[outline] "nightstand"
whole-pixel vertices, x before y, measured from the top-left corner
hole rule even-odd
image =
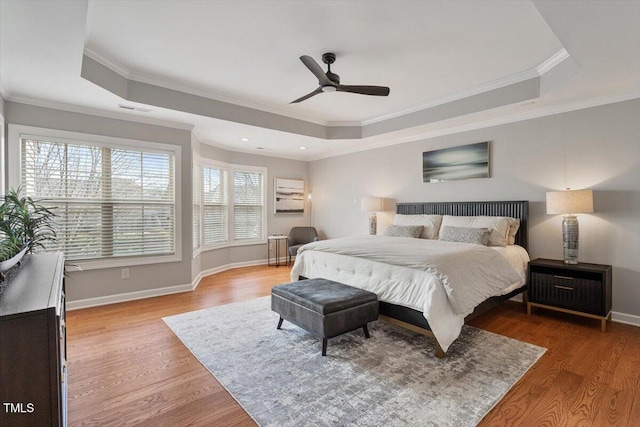
[[[529,272],[527,313],[531,315],[531,307],[539,307],[601,320],[601,331],[606,333],[607,321],[611,319],[612,297],[612,266],[606,265],[582,263],[574,264],[565,264],[562,260],[536,259],[529,263]]]

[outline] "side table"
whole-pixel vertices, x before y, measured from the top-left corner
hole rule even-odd
[[[529,282],[527,311],[530,316],[532,307],[538,307],[598,319],[601,323],[601,331],[606,333],[607,323],[611,318],[612,300],[612,265],[607,265],[583,263],[573,264],[564,264],[562,260],[542,259],[535,259],[529,263]]]
[[[278,267],[280,264],[280,250],[281,242],[284,241],[285,245],[285,251],[284,253],[286,258],[288,251],[288,236],[282,235],[272,235],[268,237],[268,248],[267,246],[268,254],[268,266],[273,266]],[[271,250],[270,243],[273,242],[275,249],[275,262],[273,265],[270,260]]]

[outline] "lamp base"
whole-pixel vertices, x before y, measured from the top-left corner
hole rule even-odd
[[[372,235],[376,235],[377,233],[377,217],[375,213],[371,213],[369,219],[369,234]]]
[[[567,215],[563,217],[562,230],[563,240],[564,262],[566,264],[578,264],[578,251],[579,229],[578,221],[576,215]]]

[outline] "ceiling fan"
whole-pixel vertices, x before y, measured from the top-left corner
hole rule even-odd
[[[324,53],[321,60],[327,65],[328,71],[325,73],[316,61],[311,56],[304,55],[299,58],[307,68],[318,78],[319,84],[318,88],[306,95],[291,102],[291,104],[303,101],[323,92],[335,92],[335,91],[377,96],[388,96],[390,91],[389,87],[377,86],[349,85],[341,85],[339,75],[332,73],[330,67],[335,62],[336,56],[334,53]]]

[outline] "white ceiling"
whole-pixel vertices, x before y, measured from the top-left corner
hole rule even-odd
[[[465,129],[590,106],[640,96],[640,1],[567,2],[493,1],[305,1],[29,1],[4,0],[0,2],[0,82],[5,99],[148,122],[172,122],[192,129],[202,142],[234,150],[308,160]],[[327,140],[308,136],[303,132],[285,132],[259,126],[261,114],[274,113],[289,119],[301,119],[309,125],[360,127],[443,105],[534,77],[546,76],[537,98],[523,102],[487,106],[440,119],[421,122],[405,120],[406,126],[363,138]],[[81,77],[83,53],[126,79],[175,90],[249,108],[257,120],[221,120],[217,113],[202,113],[176,107],[170,101],[145,104],[128,101]],[[308,54],[321,64],[322,53],[330,51],[338,55],[332,71],[340,75],[343,84],[389,85],[390,97],[374,97],[342,93],[324,93],[298,104],[288,103],[318,87],[316,79],[297,58]],[[118,103],[149,108],[149,113],[119,111]],[[561,79],[548,71],[566,69]]]

